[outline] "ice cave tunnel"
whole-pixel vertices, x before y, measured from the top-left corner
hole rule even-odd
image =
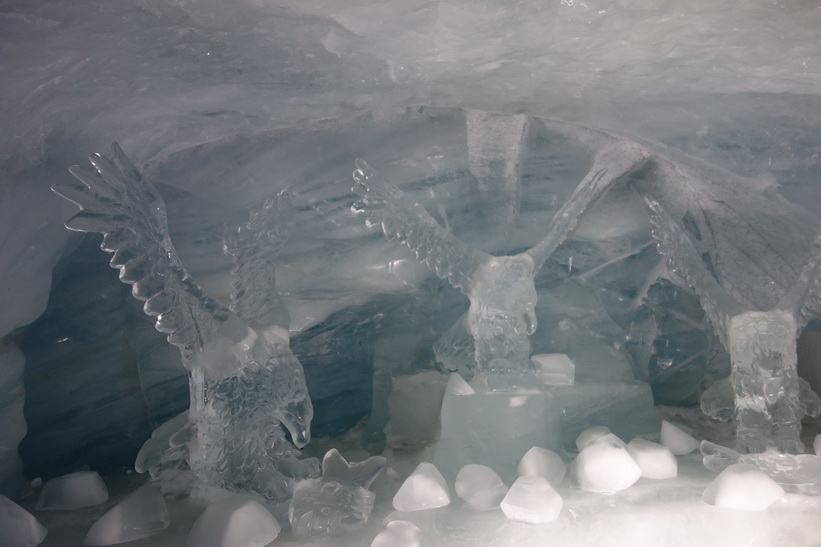
[[[0,204],[0,545],[292,546],[620,545],[821,546],[821,255],[821,9],[815,1],[649,0],[444,1],[126,0],[8,0],[0,5]]]

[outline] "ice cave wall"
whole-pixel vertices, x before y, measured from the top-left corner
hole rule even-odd
[[[0,416],[0,467],[6,491],[19,484],[17,446],[26,432],[22,402],[32,436],[21,445],[31,475],[53,475],[83,464],[125,465],[150,428],[185,405],[184,385],[175,357],[134,306],[92,241],[73,237],[61,227],[71,210],[47,189],[67,176],[66,168],[117,140],[162,183],[186,260],[217,296],[224,287],[218,219],[232,220],[276,188],[297,192],[303,230],[288,254],[282,286],[292,293],[294,347],[307,369],[317,407],[317,431],[339,432],[367,414],[370,405],[372,336],[381,329],[416,333],[408,348],[419,348],[466,303],[434,282],[404,253],[364,233],[361,224],[347,218],[352,159],[362,155],[403,181],[427,181],[429,209],[464,233],[483,238],[480,220],[458,191],[467,176],[464,108],[517,113],[631,135],[702,175],[709,186],[693,190],[685,176],[661,189],[648,177],[644,188],[666,196],[680,218],[693,209],[693,195],[731,204],[739,218],[765,233],[786,263],[800,261],[800,250],[818,225],[821,56],[821,10],[812,2],[646,2],[642,1],[460,2],[263,2],[169,1],[61,3],[47,1],[5,2],[0,11],[0,176],[3,234],[0,244]],[[528,140],[529,182],[548,179],[554,185],[523,197],[522,212],[548,212],[560,204],[599,146],[593,136],[539,122]],[[619,249],[600,243],[610,229],[621,235],[647,232],[641,216],[615,204],[556,258],[551,273],[596,266],[595,259]],[[673,345],[711,347],[702,330],[680,326],[699,314],[683,291],[659,284],[647,297],[671,312],[662,317]],[[767,269],[771,262],[723,253],[728,241],[711,241],[703,249],[723,256],[714,264],[721,279],[754,305],[768,300],[768,290],[754,291],[749,280],[774,273],[736,267],[740,259]],[[658,382],[662,403],[693,402],[691,386],[722,364],[693,371],[694,380]],[[582,312],[567,290],[542,297],[566,316]],[[628,286],[629,269],[600,278],[602,287]],[[604,319],[590,329],[616,338],[625,327]],[[660,343],[656,356],[659,377],[679,355],[662,355]],[[563,337],[546,330],[544,349],[561,347]],[[715,228],[713,234],[744,233],[737,222]],[[518,244],[523,247],[536,228],[525,223]],[[727,216],[693,218],[696,227]],[[653,267],[648,251],[636,270]],[[431,358],[421,349],[413,360],[422,364]],[[489,251],[512,251],[517,244],[507,243]]]

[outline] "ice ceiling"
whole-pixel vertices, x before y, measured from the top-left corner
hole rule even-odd
[[[303,363],[315,408],[314,435],[344,432],[370,413],[374,358],[389,347],[407,352],[406,371],[432,361],[431,345],[467,308],[467,302],[350,213],[353,159],[362,156],[396,182],[407,183],[436,219],[465,239],[496,254],[519,252],[539,240],[540,220],[563,204],[609,136],[626,135],[698,175],[704,186],[689,187],[686,177],[636,183],[672,204],[680,218],[697,205],[723,203],[732,214],[695,217],[688,229],[712,234],[701,243],[714,272],[730,293],[746,305],[765,309],[799,267],[819,226],[821,159],[821,11],[815,2],[653,1],[446,2],[442,1],[90,1],[78,3],[36,1],[4,2],[0,10],[0,202],[3,206],[0,250],[0,386],[0,480],[12,492],[22,470],[16,456],[19,445],[28,476],[53,476],[87,464],[95,468],[129,466],[149,431],[187,406],[187,386],[177,357],[114,277],[96,240],[71,234],[62,225],[74,210],[48,190],[68,177],[67,168],[116,140],[159,186],[169,206],[172,236],[186,265],[214,298],[227,297],[230,263],[221,253],[222,229],[260,201],[286,188],[294,194],[296,233],[284,252],[277,282],[291,312],[292,348]],[[695,404],[704,385],[727,372],[726,358],[702,328],[696,297],[665,283],[642,284],[660,260],[650,244],[649,219],[628,191],[612,194],[542,270],[537,350],[566,352],[579,343],[590,355],[577,357],[578,371],[626,340],[611,378],[636,377],[650,383],[658,404]],[[495,220],[469,199],[469,111],[529,116],[528,138],[523,142],[522,199],[516,230],[497,234]],[[630,317],[624,300],[646,293],[650,311]]]

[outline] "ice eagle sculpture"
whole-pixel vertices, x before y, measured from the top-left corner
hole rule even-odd
[[[379,175],[364,160],[356,159],[353,192],[362,198],[353,206],[354,211],[365,214],[369,226],[380,225],[386,237],[404,244],[441,279],[446,279],[454,287],[461,290],[470,300],[469,312],[452,328],[460,328],[461,322],[472,337],[476,372],[487,374],[489,388],[496,390],[513,390],[536,371],[531,356],[530,336],[538,329],[535,311],[537,300],[534,278],[544,263],[565,240],[575,227],[581,215],[615,183],[642,167],[651,154],[642,146],[631,141],[620,141],[598,153],[589,172],[579,184],[570,198],[554,215],[542,240],[526,251],[512,256],[495,256],[473,247],[447,231],[418,203],[396,186]]]
[[[120,280],[132,286],[132,295],[144,303],[144,313],[157,318],[155,328],[168,335],[168,341],[179,348],[190,383],[190,408],[181,431],[164,436],[173,440],[164,449],[179,454],[181,444],[193,477],[192,496],[207,500],[221,495],[222,490],[256,495],[274,509],[290,500],[295,480],[320,475],[318,459],[299,460],[282,427],[286,427],[294,444],[300,448],[309,442],[313,411],[300,362],[289,348],[289,315],[276,290],[273,264],[289,233],[292,220],[282,197],[267,202],[225,242],[234,259],[230,310],[205,294],[186,271],[170,239],[165,203],[154,185],[143,177],[115,142],[109,158],[96,154],[89,156],[96,173],[75,166],[69,170],[77,180],[55,185],[53,191],[79,206],[80,211],[65,223],[70,230],[103,233],[102,249],[113,254],[109,265],[120,270]]]

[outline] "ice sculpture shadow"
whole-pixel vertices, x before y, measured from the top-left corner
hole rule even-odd
[[[65,225],[71,230],[104,234],[102,249],[113,254],[110,265],[120,270],[120,280],[133,286],[133,297],[145,301],[144,313],[157,318],[156,329],[168,335],[168,341],[179,348],[189,379],[191,404],[187,416],[176,419],[183,429],[162,425],[152,437],[155,452],[142,463],[151,468],[152,476],[165,479],[170,489],[192,487],[193,497],[206,500],[220,497],[222,491],[242,492],[258,496],[278,513],[291,496],[295,480],[320,475],[320,465],[315,458],[299,460],[282,427],[286,427],[294,444],[300,448],[309,442],[313,410],[301,364],[289,348],[289,313],[276,292],[273,264],[290,231],[290,209],[281,197],[267,202],[226,241],[226,249],[234,259],[230,310],[207,296],[185,270],[170,239],[164,200],[150,181],[143,177],[115,142],[110,159],[94,153],[89,159],[97,172],[71,167],[76,182],[55,185],[52,190],[81,208]],[[193,472],[193,485],[180,480],[188,468]]]
[[[717,382],[702,394],[702,411],[712,417],[726,421],[733,417],[736,421],[736,448],[739,454],[755,454],[773,451],[788,454],[800,454],[805,450],[800,440],[801,420],[804,415],[817,416],[821,410],[821,402],[806,382],[797,376],[796,339],[813,314],[819,311],[821,300],[819,288],[821,270],[821,236],[816,238],[808,260],[793,285],[770,310],[763,311],[746,309],[730,296],[711,274],[686,234],[656,201],[647,199],[659,252],[668,259],[668,265],[696,291],[708,320],[730,356],[731,372],[729,379]],[[715,450],[708,448],[705,454],[705,464]]]
[[[437,350],[437,357],[445,367],[469,377],[477,372],[486,374],[489,387],[494,390],[509,390],[534,383],[526,378],[537,372],[537,367],[530,358],[531,348],[530,337],[537,329],[535,309],[537,299],[534,278],[542,266],[574,229],[581,215],[615,183],[643,166],[650,154],[642,145],[627,141],[621,141],[606,148],[596,155],[592,168],[579,184],[570,198],[554,215],[543,239],[528,250],[513,256],[493,256],[464,242],[442,227],[421,205],[377,173],[361,159],[357,159],[353,177],[356,183],[352,190],[362,198],[353,207],[354,211],[365,214],[369,226],[380,225],[386,237],[404,244],[439,277],[464,293],[470,301],[469,310],[444,336],[439,348],[451,348],[450,355]]]

